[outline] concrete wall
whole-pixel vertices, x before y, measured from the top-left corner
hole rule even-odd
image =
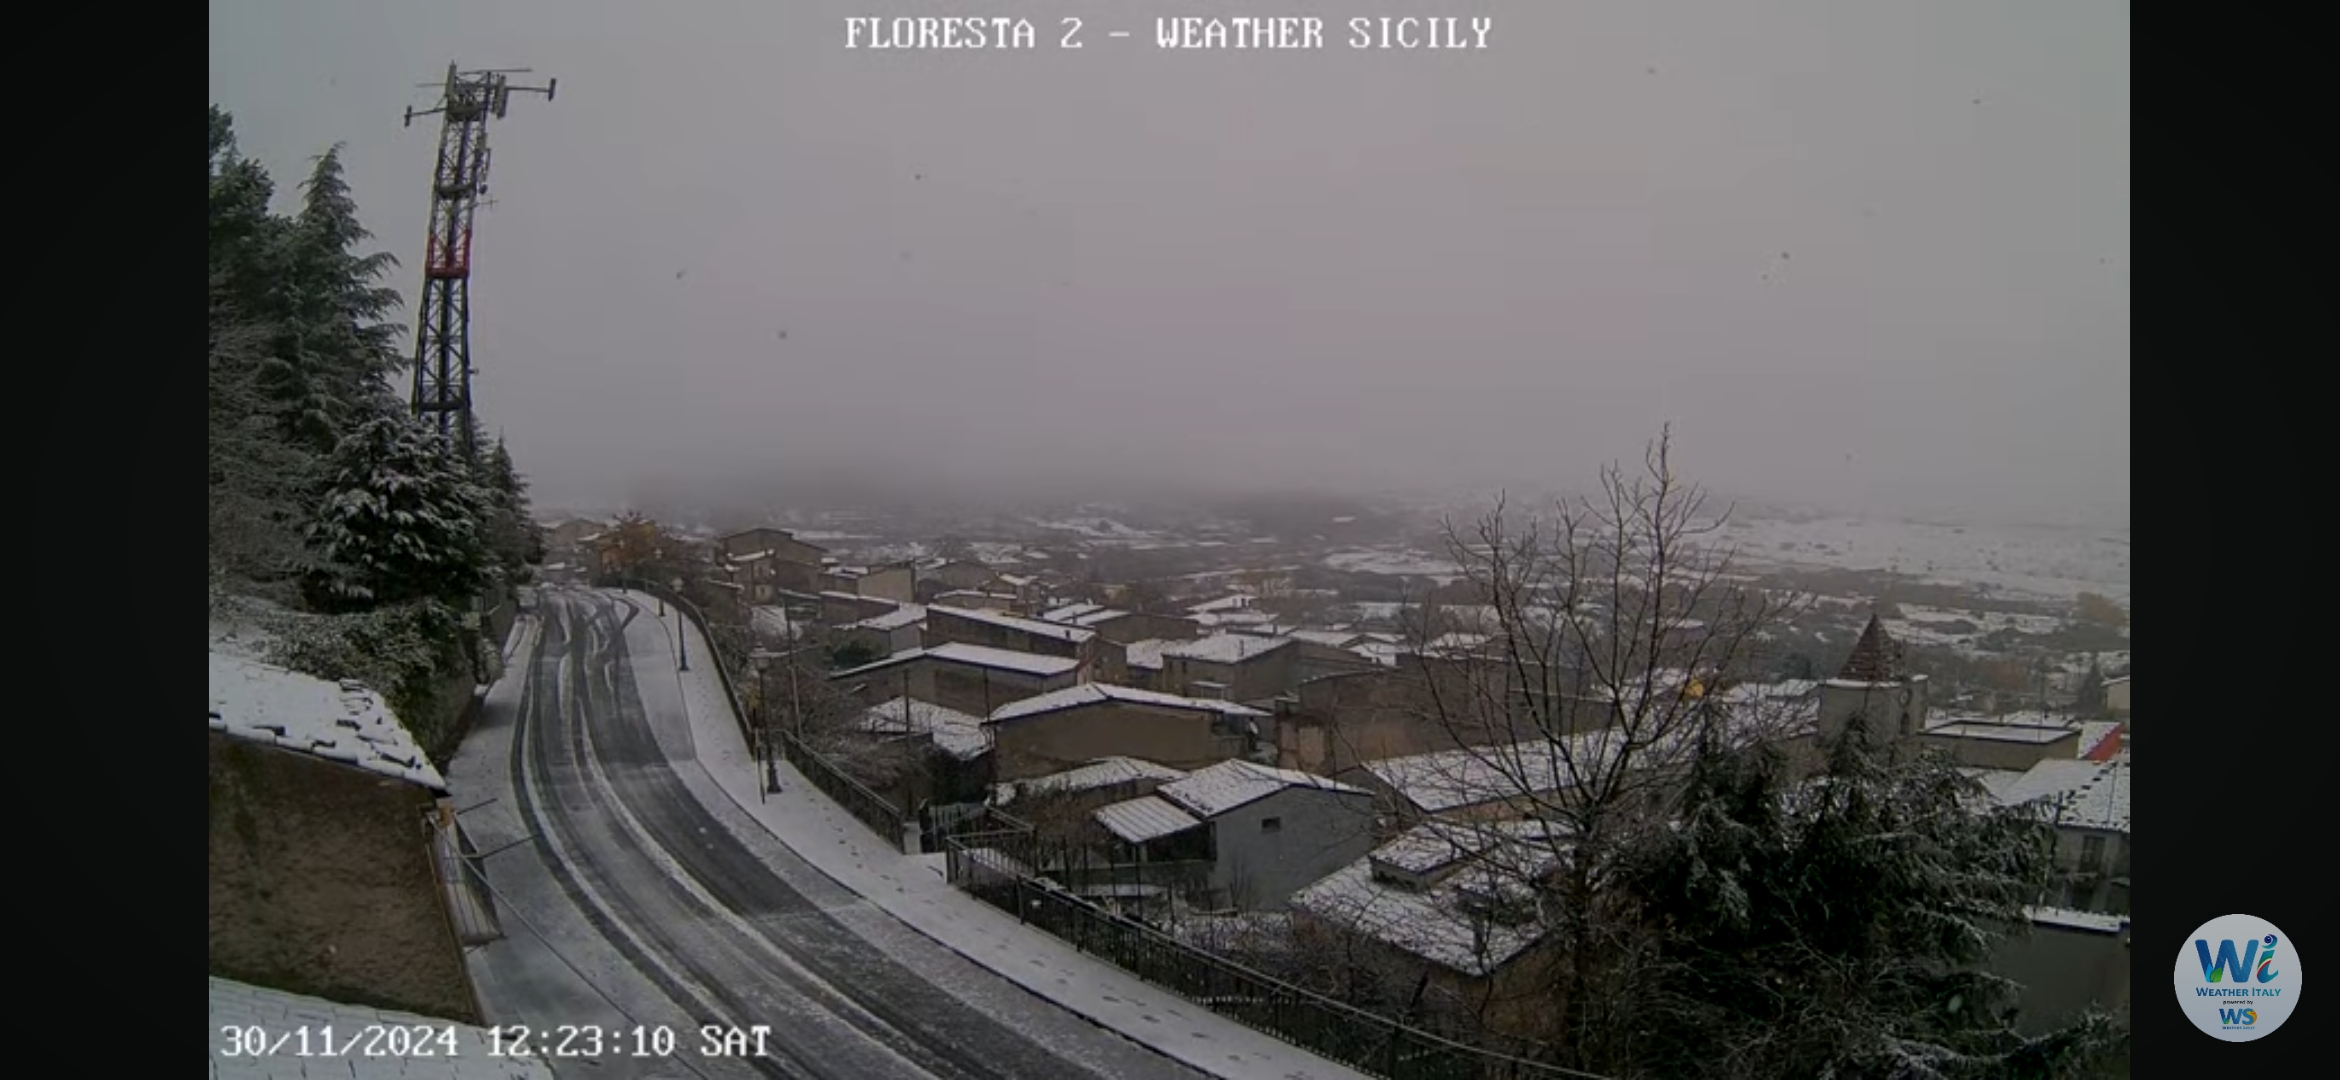
[[[1880,739],[1915,733],[1925,726],[1928,710],[1928,680],[1923,676],[1914,676],[1904,681],[1889,683],[1864,683],[1830,680],[1820,685],[1818,725],[1824,738],[1842,730],[1847,720],[1856,713],[1867,716],[1872,735]]]
[[[930,644],[961,643],[1057,657],[1084,658],[1083,644],[1055,637],[929,608],[926,626],[926,639]]]
[[[2100,912],[2125,915],[2129,913],[2130,834],[2116,831],[2063,825],[2056,827],[2056,866],[2063,876],[2062,895],[2054,901],[2055,905],[2081,911]]]
[[[1126,756],[1189,770],[1243,755],[1249,739],[1220,722],[1217,714],[1106,700],[993,725],[996,773],[1003,780],[1033,778],[1069,769],[1103,757]]]
[[[1006,704],[1075,685],[1078,679],[1075,673],[1046,677],[922,658],[915,665],[931,668],[925,687],[926,697],[913,693],[914,697],[980,717]]]
[[[2129,1018],[2130,949],[2126,932],[2071,928],[2047,923],[2035,923],[2029,938],[2003,941],[1991,962],[1991,971],[2023,984],[2018,1028],[2026,1034],[2040,1034],[2072,1019],[2092,1005],[2103,1007],[2125,1024]]]
[[[1304,788],[1289,788],[1211,819],[1216,860],[1209,882],[1241,910],[1282,911],[1291,895],[1368,854],[1375,843],[1372,829],[1374,801],[1369,795],[1351,795]],[[1279,825],[1270,833],[1264,824],[1272,819]]]
[[[881,669],[845,678],[832,677],[833,683],[863,704],[874,705],[905,696],[917,701],[936,702],[936,696],[933,661],[922,657],[917,659],[890,665]]]
[[[1458,707],[1450,720],[1437,717],[1429,690],[1429,671],[1419,667],[1379,668],[1304,681],[1298,686],[1299,708],[1280,718],[1277,727],[1280,765],[1330,777],[1361,762],[1450,749],[1465,745],[1485,745],[1512,741],[1505,717],[1482,715]],[[1464,688],[1458,687],[1445,700],[1458,703],[1473,700]]]
[[[858,580],[856,590],[862,596],[891,600],[897,603],[906,604],[915,602],[915,572],[910,566],[901,565],[875,569]]]
[[[1297,641],[1289,647],[1298,651],[1293,678],[1295,686],[1316,679],[1347,672],[1378,670],[1384,667],[1357,653],[1308,641]]]
[[[1966,735],[1920,735],[1915,740],[1918,744],[1947,751],[1959,764],[1969,767],[2025,771],[2040,761],[2051,759],[2068,760],[2077,757],[2077,731],[2064,737],[2046,742],[2031,742]]]
[[[1235,664],[1203,662],[1180,656],[1165,656],[1164,683],[1167,692],[1195,697],[1192,688],[1196,682],[1214,682],[1227,686],[1226,699],[1235,702],[1265,701],[1288,692],[1298,685],[1298,648],[1288,645]]]
[[[852,623],[896,610],[898,605],[893,602],[882,599],[825,592],[820,597],[820,617],[822,622],[834,625]]]
[[[2107,709],[2116,717],[2127,717],[2130,712],[2130,682],[2126,677],[2118,681],[2108,683],[2105,688]]]
[[[921,581],[932,581],[941,586],[943,591],[960,590],[980,590],[997,576],[996,571],[980,563],[960,559],[920,574]]]
[[[1096,630],[1101,636],[1120,644],[1152,639],[1175,640],[1190,640],[1201,636],[1201,626],[1197,621],[1185,617],[1130,612],[1093,624],[1090,628]]]
[[[299,753],[212,734],[209,751],[209,972],[220,977],[346,1002],[479,1024],[481,1018],[431,855],[426,815],[438,801],[431,792],[412,784]]]
[[[773,552],[773,559],[818,566],[826,553],[825,549],[797,540],[783,530],[759,528],[724,537],[721,542],[722,550],[727,557],[735,558],[763,551]]]

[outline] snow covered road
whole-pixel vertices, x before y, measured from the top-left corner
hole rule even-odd
[[[681,712],[672,646],[673,622],[613,593],[547,589],[519,635],[510,673],[490,694],[479,725],[449,769],[468,835],[485,859],[506,936],[473,952],[472,967],[491,1021],[553,1031],[566,1024],[667,1025],[679,1034],[674,1055],[553,1062],[563,1075],[623,1077],[935,1077],[970,1080],[1067,1076],[1193,1080],[1199,1073],[1065,1011],[906,929],[788,851],[719,789],[696,759],[692,726]],[[771,1029],[762,1058],[698,1054],[700,1024]]]

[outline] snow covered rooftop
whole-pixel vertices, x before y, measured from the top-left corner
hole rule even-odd
[[[848,678],[922,658],[1046,677],[1070,674],[1078,669],[1080,662],[1075,658],[1055,657],[960,643],[949,643],[928,648],[907,649],[875,662],[832,674],[831,680]]]
[[[758,605],[750,609],[754,631],[791,640],[799,636],[800,628],[788,616],[784,607],[773,605]]]
[[[490,1041],[484,1029],[443,1019],[344,1004],[214,977],[209,978],[208,1020],[212,1049],[210,1075],[215,1080],[299,1080],[306,1077],[332,1076],[363,1080],[550,1080],[555,1075],[542,1059],[492,1055]],[[330,1057],[303,1057],[289,1051],[265,1057],[227,1056],[232,1049],[221,1030],[257,1028],[275,1038],[304,1027],[313,1030],[328,1027],[351,1036],[381,1024],[411,1031],[452,1032],[454,1046],[434,1040],[429,1057],[371,1057],[358,1054]]]
[[[1042,613],[1040,617],[1043,621],[1076,625],[1073,621],[1085,615],[1107,610],[1102,604],[1083,602],[1055,608]]]
[[[2058,758],[2039,761],[2017,779],[2007,783],[1995,792],[2002,804],[2011,806],[2041,801],[2058,807],[2051,817],[2057,824],[2122,832],[2130,831],[2132,782],[2128,763]]]
[[[1166,781],[1174,780],[1186,775],[1184,771],[1140,759],[1124,757],[1105,757],[1071,769],[1020,782],[1016,785],[1029,794],[1075,792],[1150,779]]]
[[[1541,936],[1541,929],[1532,922],[1512,926],[1470,914],[1455,880],[1422,891],[1375,878],[1370,856],[1351,863],[1295,894],[1289,903],[1296,911],[1366,936],[1426,960],[1471,976],[1488,975],[1521,954]]]
[[[1275,768],[1238,759],[1225,761],[1192,772],[1159,788],[1157,794],[1201,818],[1215,817],[1289,788],[1305,788],[1345,795],[1370,796],[1365,790],[1299,771]]]
[[[1575,775],[1555,744],[1545,740],[1532,740],[1508,745],[1459,748],[1364,763],[1364,768],[1422,811],[1433,814],[1508,798],[1514,799],[1563,790],[1573,784]],[[1576,736],[1569,752],[1579,770],[1593,771],[1606,754],[1614,753],[1620,737],[1603,730]]]
[[[987,600],[1005,603],[1012,603],[1017,599],[1013,595],[993,593],[977,590],[953,590],[939,594],[935,598],[938,603],[955,599],[964,601],[969,600]]]
[[[1362,633],[1323,630],[1304,629],[1291,631],[1287,636],[1301,641],[1337,649],[1348,649],[1368,639]]]
[[[1254,600],[1250,595],[1235,594],[1189,606],[1187,610],[1190,614],[1215,614],[1248,608]]]
[[[1262,717],[1268,714],[1259,710],[1219,700],[1194,698],[1099,683],[1086,683],[1003,705],[992,713],[988,722],[995,723],[1066,709],[1111,701],[1139,705],[1216,713],[1232,717]]]
[[[2080,735],[2076,750],[2078,757],[2101,761],[2107,760],[2121,748],[2122,723],[2117,721],[2091,721],[2080,724]]]
[[[991,647],[952,642],[924,650],[927,655],[937,660],[1043,676],[1055,676],[1073,673],[1080,667],[1080,661],[1074,658],[1049,656]]]
[[[914,604],[904,604],[889,612],[864,619],[852,625],[865,629],[884,632],[918,624],[926,618],[926,607]]]
[[[209,655],[209,727],[232,737],[284,747],[416,783],[444,794],[446,782],[380,695],[354,682],[335,683],[215,649]]]
[[[1460,748],[1367,762],[1362,767],[1424,812],[1433,814],[1505,799],[1521,799],[1567,790],[1581,777],[1594,775],[1623,748],[1625,736],[1616,728],[1602,728],[1572,736],[1564,748],[1559,741],[1539,738],[1512,744]],[[1808,732],[1811,709],[1800,708],[1780,716],[1757,710],[1730,710],[1727,738],[1738,744]],[[1631,755],[1636,767],[1660,766],[1681,761],[1695,734],[1694,725],[1683,724],[1669,741],[1644,740]]]
[[[1159,671],[1164,667],[1163,651],[1176,642],[1162,639],[1143,639],[1128,643],[1125,647],[1125,665],[1133,669]]]
[[[1945,738],[1960,738],[2039,745],[2044,745],[2067,739],[2077,739],[2080,733],[2077,727],[2047,727],[2017,724],[1982,723],[1953,721],[1948,723],[1931,724],[1921,732],[1925,736]]]
[[[1093,815],[1100,824],[1115,836],[1129,843],[1139,844],[1197,827],[1202,824],[1201,820],[1174,804],[1153,794],[1101,807]]]
[[[2116,933],[2129,926],[2131,921],[2129,916],[2051,907],[2034,907],[2026,910],[2034,924],[2105,933]]]
[[[930,734],[937,748],[961,760],[971,760],[980,756],[990,748],[980,718],[935,704],[896,697],[865,711],[856,726],[864,732],[878,734]]]
[[[1087,642],[1095,637],[1095,631],[1003,614],[995,611],[955,607],[937,604],[930,609],[934,613],[948,615],[1020,631],[1031,635],[1078,644]]]
[[[1965,775],[1981,784],[1992,800],[1998,800],[2004,791],[2022,779],[2025,774],[2024,770],[1989,768],[1978,768],[1964,768],[1959,770]]]
[[[1236,634],[1219,634],[1208,637],[1177,643],[1164,649],[1162,654],[1165,658],[1176,657],[1207,663],[1231,664],[1243,662],[1270,653],[1292,643],[1290,638],[1264,637]]]

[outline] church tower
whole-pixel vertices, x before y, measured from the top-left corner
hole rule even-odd
[[[1854,714],[1867,717],[1872,735],[1888,739],[1913,735],[1925,728],[1927,707],[1927,677],[1907,673],[1902,644],[1892,639],[1874,613],[1838,675],[1820,686],[1819,726],[1822,739],[1834,737]]]

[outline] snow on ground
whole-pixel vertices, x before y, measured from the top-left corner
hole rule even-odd
[[[286,609],[269,601],[231,594],[214,596],[210,606],[208,628],[209,651],[264,662],[275,635],[268,628],[269,620],[286,615]]]
[[[937,856],[908,856],[846,813],[787,764],[780,765],[783,791],[766,797],[727,696],[712,664],[695,664],[681,679],[692,743],[707,773],[738,807],[811,864],[875,906],[969,960],[1086,1019],[1223,1080],[1304,1080],[1363,1077],[1360,1073],[1243,1026],[1111,966],[952,887],[944,880]],[[707,656],[705,638],[693,627],[688,630],[692,656]],[[643,594],[629,594],[652,612],[656,604]]]
[[[1053,520],[1032,519],[1031,524],[1040,528],[1070,532],[1083,538],[1100,540],[1143,541],[1161,539],[1154,534],[1134,528],[1108,517],[1098,516],[1085,516]]]
[[[1897,639],[1909,644],[1952,647],[1970,653],[1983,637],[2004,630],[2030,635],[2052,634],[2066,627],[2069,621],[2057,616],[1960,610],[1903,603],[1900,617],[1884,619],[1885,628]]]
[[[2083,591],[2096,592],[2126,604],[2130,594],[2130,542],[2127,530],[2097,530],[1923,523],[1839,517],[1797,522],[1764,518],[1734,518],[1724,536],[1741,547],[1742,558],[1751,563],[1825,568],[1889,570],[1946,583],[1982,585],[2049,598],[2069,599]]]
[[[1364,549],[1336,553],[1322,559],[1325,566],[1338,571],[1396,576],[1417,576],[1449,581],[1461,575],[1463,569],[1451,560],[1427,553],[1410,550]]]

